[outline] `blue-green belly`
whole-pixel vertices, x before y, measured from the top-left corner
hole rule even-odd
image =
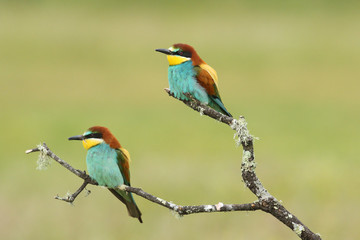
[[[190,100],[183,93],[189,93],[196,99],[203,103],[208,104],[209,102],[209,98],[205,90],[197,81],[195,77],[196,75],[191,60],[178,65],[169,66],[168,71],[168,77],[170,90],[176,98],[184,100]]]
[[[105,186],[109,188],[115,188],[120,185],[124,184],[124,180],[119,168],[118,163],[116,151],[109,146],[109,145],[105,143],[100,144],[95,146],[89,149],[87,155],[86,160],[88,172],[91,178],[98,182],[99,186]]]

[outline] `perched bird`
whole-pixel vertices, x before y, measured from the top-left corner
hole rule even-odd
[[[126,205],[128,212],[130,216],[138,219],[142,224],[141,213],[135,202],[132,194],[118,188],[120,186],[124,184],[130,186],[130,173],[129,168],[130,156],[128,151],[122,147],[118,141],[106,127],[95,126],[90,128],[82,135],[70,137],[69,140],[82,140],[84,148],[88,150],[86,160],[88,173],[93,180],[97,181],[100,186],[105,186],[121,201]]]
[[[185,44],[178,43],[173,45],[168,49],[156,49],[156,51],[166,54],[169,64],[168,73],[168,77],[170,90],[176,98],[183,100],[189,100],[184,93],[190,93],[193,97],[201,102],[206,104],[217,111],[231,117],[232,116],[227,110],[221,100],[218,88],[218,79],[216,71],[202,60],[192,46]]]

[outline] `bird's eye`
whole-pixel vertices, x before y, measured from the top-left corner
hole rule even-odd
[[[191,53],[187,51],[182,51],[181,57],[182,56],[187,58],[191,58]]]
[[[183,56],[183,51],[180,51],[179,49],[178,54],[181,56]]]

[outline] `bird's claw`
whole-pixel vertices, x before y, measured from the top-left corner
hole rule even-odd
[[[126,190],[127,185],[121,184],[123,185],[118,186],[118,189],[124,191]]]

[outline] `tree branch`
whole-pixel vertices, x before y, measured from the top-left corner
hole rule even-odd
[[[91,178],[86,178],[83,183],[75,193],[71,194],[67,193],[68,194],[64,197],[56,196],[53,198],[60,200],[71,203],[72,204],[76,198],[86,187],[89,183],[89,180],[91,180]],[[88,191],[87,194],[90,194],[90,190],[86,190]]]
[[[124,189],[148,200],[174,211],[179,216],[200,213],[240,211],[250,211],[261,210],[272,215],[291,229],[302,239],[311,240],[321,240],[320,235],[314,233],[297,218],[292,214],[272,195],[267,191],[258,178],[255,172],[256,165],[255,161],[253,144],[254,138],[249,132],[247,128],[247,123],[244,117],[240,116],[239,121],[233,118],[222,114],[211,108],[201,103],[188,94],[185,95],[191,100],[179,100],[196,111],[200,112],[201,115],[205,115],[230,126],[235,132],[234,137],[237,144],[243,148],[243,153],[241,167],[243,181],[253,194],[255,194],[258,200],[252,203],[240,204],[224,204],[220,202],[214,205],[183,206],[172,203],[150,194],[141,189],[123,185],[119,187]],[[64,198],[57,196],[54,198],[67,202],[72,203],[76,198],[85,188],[89,184],[94,185],[98,185],[97,181],[92,180],[86,172],[75,169],[70,165],[52,152],[45,143],[34,148],[26,151],[26,154],[40,151],[38,166],[39,169],[45,168],[50,164],[47,158],[51,158],[76,175],[84,180],[83,184],[79,188],[74,194],[68,194]],[[175,98],[168,88],[164,90],[170,95]]]
[[[256,165],[255,160],[253,144],[254,137],[251,136],[247,128],[247,123],[244,117],[240,116],[239,120],[233,119],[233,118],[222,114],[195,99],[190,94],[184,94],[191,100],[179,100],[202,115],[208,116],[220,122],[227,124],[236,132],[234,136],[238,145],[242,145],[243,152],[241,168],[243,180],[252,193],[256,195],[262,211],[269,213],[291,229],[302,239],[310,240],[314,239],[319,240],[321,239],[320,235],[314,233],[295,216],[288,211],[276,198],[267,191],[258,178],[255,172]],[[176,99],[169,89],[166,88],[165,91],[172,97]]]
[[[139,188],[134,188],[130,186],[125,186],[125,190],[136,194],[150,201],[158,204],[176,212],[181,216],[188,215],[196,213],[217,212],[240,211],[252,211],[259,210],[262,208],[258,202],[243,204],[224,204],[220,202],[214,205],[205,205],[185,206],[177,205],[175,204],[154,196],[145,192]]]
[[[152,195],[144,191],[140,188],[131,187],[131,186],[122,185],[119,188],[133,193],[146,199],[150,201],[174,211],[179,216],[188,215],[196,213],[217,212],[242,211],[253,211],[262,209],[258,202],[243,204],[224,204],[220,202],[214,205],[208,205],[186,206],[179,205],[169,202],[158,197]],[[73,203],[78,195],[83,191],[88,184],[95,185],[99,185],[96,181],[91,179],[89,175],[87,175],[85,171],[75,170],[72,166],[52,152],[47,145],[43,143],[36,148],[28,150],[24,153],[40,152],[40,156],[42,164],[49,161],[49,157],[53,159],[68,170],[84,180],[83,184],[79,188],[74,194],[68,194],[64,197],[55,196],[54,198],[60,200],[70,203]]]

